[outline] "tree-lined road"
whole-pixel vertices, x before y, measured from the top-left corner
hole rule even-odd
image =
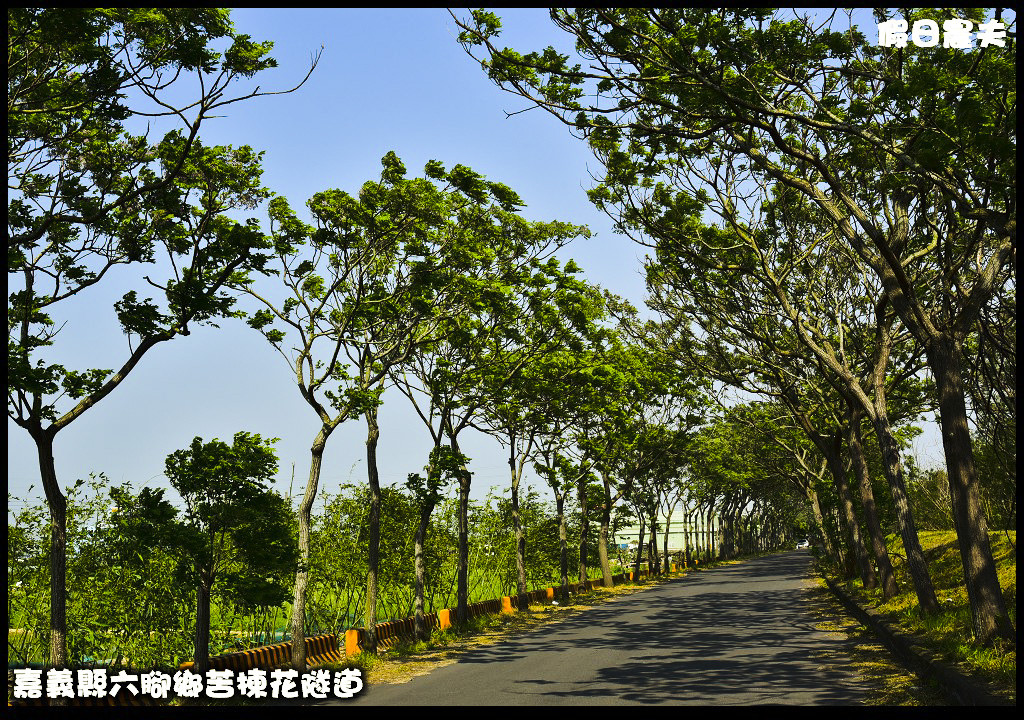
[[[808,594],[810,557],[804,550],[768,556],[679,578],[649,590],[616,600],[573,618],[500,643],[468,652],[458,662],[401,684],[371,686],[354,701],[335,701],[330,704],[428,705],[749,704],[839,705],[858,704],[864,700],[866,686],[847,665],[842,639],[816,629]]]

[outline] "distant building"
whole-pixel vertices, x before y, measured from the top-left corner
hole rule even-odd
[[[686,535],[689,534],[689,543],[692,551],[698,547],[704,548],[708,546],[706,527],[699,524],[699,518],[696,514],[688,521],[683,510],[677,509],[670,517],[668,537],[668,552],[671,554],[684,551],[686,546]],[[632,558],[639,540],[640,525],[622,527],[615,534],[614,541],[615,547]],[[665,534],[664,536],[665,516],[661,515],[658,519],[657,540],[659,556],[664,550]],[[644,545],[649,542],[651,535],[649,526],[644,527]],[[712,525],[717,538],[717,517],[712,515]],[[609,551],[614,553],[615,549]]]

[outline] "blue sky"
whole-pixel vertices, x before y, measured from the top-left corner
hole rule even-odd
[[[588,202],[585,193],[598,166],[586,146],[542,110],[532,110],[506,118],[506,113],[524,109],[525,102],[496,88],[456,41],[457,27],[444,9],[238,9],[231,14],[237,30],[260,40],[272,40],[279,67],[257,76],[263,90],[288,88],[304,76],[311,58],[323,45],[321,62],[307,83],[293,94],[259,98],[226,107],[224,117],[206,121],[200,136],[206,144],[246,144],[265,151],[263,183],[299,210],[313,193],[333,187],[355,193],[363,182],[379,176],[381,157],[393,149],[415,176],[429,159],[463,164],[516,190],[527,204],[524,215],[531,220],[561,220],[590,226],[596,237],[572,244],[561,256],[575,258],[588,279],[640,305],[644,296],[640,246],[613,232],[610,220]],[[296,495],[302,493],[309,467],[309,448],[319,424],[299,395],[285,363],[260,335],[240,323],[225,322],[220,329],[204,328],[153,349],[120,387],[56,437],[56,469],[63,488],[92,472],[105,472],[113,483],[162,486],[165,455],[188,445],[193,437],[230,439],[239,429],[278,438],[279,490],[287,492],[294,462]],[[72,367],[118,367],[127,355],[127,346],[110,308],[137,272],[125,268],[68,311],[55,355]],[[430,439],[402,396],[385,396],[379,452],[382,483],[400,482],[424,466]],[[365,482],[365,425],[355,420],[330,437],[320,487],[333,491],[343,482]],[[504,22],[503,42],[515,48],[572,47],[542,9],[499,10]],[[34,484],[33,496],[41,497],[34,447],[26,433],[8,421],[8,490],[21,496]],[[463,447],[473,459],[475,497],[508,484],[505,456],[495,441],[477,436]],[[919,460],[929,465],[941,459],[941,447],[933,431],[919,443]]]
[[[381,157],[393,149],[415,176],[428,160],[437,158],[449,167],[459,162],[516,190],[527,204],[523,214],[531,220],[560,220],[589,225],[597,236],[569,247],[562,256],[576,258],[589,280],[642,304],[641,248],[611,231],[611,222],[591,206],[585,195],[595,163],[586,147],[540,110],[505,118],[505,111],[521,110],[526,104],[496,88],[456,41],[455,24],[445,9],[241,9],[231,12],[237,30],[260,40],[273,40],[278,67],[257,76],[263,90],[290,88],[304,76],[312,56],[324,45],[320,63],[308,82],[293,94],[259,98],[227,106],[223,117],[206,121],[200,134],[205,144],[246,144],[265,151],[263,183],[299,210],[316,191],[337,187],[354,194],[365,181],[379,177]],[[240,323],[224,322],[220,329],[202,328],[151,350],[123,384],[57,436],[54,455],[61,485],[104,471],[113,483],[165,485],[162,475],[165,455],[188,445],[193,437],[230,439],[239,429],[279,438],[279,490],[287,491],[295,462],[295,494],[302,493],[309,467],[309,449],[319,424],[299,395],[284,360],[259,335]],[[124,270],[70,309],[54,355],[72,367],[118,367],[128,353],[111,308],[137,273]],[[430,438],[401,395],[384,401],[379,456],[383,483],[400,482],[425,464]],[[365,482],[365,425],[355,420],[330,437],[320,487],[334,490],[341,482]],[[34,447],[26,433],[8,421],[8,490],[20,496],[34,483],[33,495],[41,496]],[[567,45],[542,10],[507,10],[508,41],[531,46]],[[484,436],[464,443],[474,463],[476,495],[507,484],[507,465],[499,445]],[[166,128],[154,121],[153,138]]]

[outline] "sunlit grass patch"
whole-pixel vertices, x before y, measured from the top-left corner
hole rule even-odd
[[[1016,651],[1003,646],[989,648],[981,647],[974,641],[970,606],[964,582],[963,568],[955,533],[951,531],[923,531],[920,537],[941,611],[935,616],[925,616],[921,611],[905,562],[901,562],[903,547],[897,535],[888,536],[889,548],[893,555],[900,592],[887,602],[882,602],[880,590],[864,590],[859,581],[844,583],[844,587],[864,606],[871,607],[884,615],[904,633],[915,637],[918,642],[928,647],[945,660],[960,667],[961,671],[989,685],[988,691],[1015,702],[1016,688]],[[991,532],[990,540],[1000,582],[1011,623],[1016,627],[1016,573],[1015,532]]]

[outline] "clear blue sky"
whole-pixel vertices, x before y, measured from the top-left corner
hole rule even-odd
[[[530,220],[560,220],[589,225],[596,237],[571,245],[562,256],[575,258],[589,279],[641,306],[643,301],[642,248],[612,231],[609,219],[594,209],[584,194],[598,165],[586,147],[546,113],[536,109],[507,118],[505,113],[523,109],[526,103],[496,88],[456,42],[457,28],[444,9],[239,9],[231,13],[237,30],[260,40],[272,40],[279,67],[258,76],[263,90],[288,88],[304,76],[312,55],[324,46],[319,66],[305,85],[292,95],[265,97],[228,106],[225,116],[205,123],[201,135],[206,144],[247,144],[264,151],[264,184],[300,209],[314,192],[335,187],[354,193],[362,183],[379,176],[381,157],[393,149],[415,175],[429,159],[438,159],[448,167],[459,162],[516,190],[528,205],[524,213]],[[294,462],[296,494],[302,493],[309,467],[309,448],[319,424],[300,396],[284,362],[261,336],[240,323],[225,322],[220,329],[204,328],[153,349],[119,388],[58,435],[54,446],[57,472],[63,488],[93,472],[105,472],[113,483],[167,485],[162,476],[165,455],[188,445],[193,437],[230,439],[239,429],[278,438],[279,490],[287,491]],[[125,268],[68,312],[55,355],[70,367],[119,367],[128,353],[111,308],[137,272]],[[429,447],[428,435],[401,395],[385,396],[379,452],[382,483],[397,483],[423,467]],[[365,426],[358,420],[340,428],[329,440],[320,487],[333,491],[342,483],[365,481]],[[566,36],[553,26],[544,9],[500,10],[505,25],[504,42],[514,48],[570,47]],[[21,496],[34,484],[33,496],[41,497],[34,447],[26,433],[8,421],[8,490]],[[495,441],[479,436],[464,447],[473,460],[475,496],[507,485],[506,457]],[[928,432],[919,447],[919,461],[930,466],[942,458],[936,433]]]

